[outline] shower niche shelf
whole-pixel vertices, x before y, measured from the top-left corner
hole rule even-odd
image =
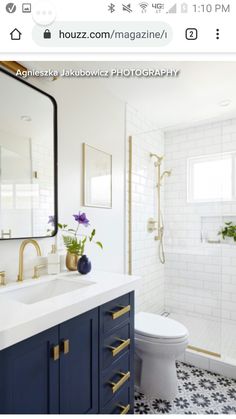
[[[228,214],[230,215],[225,215],[201,216],[201,242],[205,244],[213,244],[211,245],[219,244],[223,244],[232,245],[236,246],[236,243],[230,238],[223,239],[222,236],[218,235],[218,232],[222,229],[225,224],[225,222],[231,222],[236,225],[236,214]]]

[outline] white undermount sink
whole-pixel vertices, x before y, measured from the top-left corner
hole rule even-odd
[[[35,284],[16,290],[9,291],[5,295],[9,298],[16,301],[26,304],[33,304],[42,301],[47,300],[54,297],[72,292],[91,285],[94,283],[83,280],[72,281],[60,279],[55,279],[50,281],[39,284]]]

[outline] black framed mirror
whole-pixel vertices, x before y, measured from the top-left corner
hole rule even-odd
[[[11,74],[0,67],[0,240],[27,238],[36,238],[51,237],[56,235],[58,218],[57,203],[57,107],[55,99],[46,93]]]

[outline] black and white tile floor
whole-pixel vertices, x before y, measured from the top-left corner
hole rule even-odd
[[[135,404],[134,413],[137,414],[232,414],[236,415],[236,380],[226,378],[220,375],[216,374],[177,361],[177,371],[179,392],[177,397],[172,401],[168,401],[155,398],[149,398],[145,395],[136,391],[135,394]]]

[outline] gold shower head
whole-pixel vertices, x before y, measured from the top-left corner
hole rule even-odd
[[[170,169],[169,171],[167,170],[163,172],[160,179],[161,181],[165,175],[166,176],[170,177],[172,172]]]
[[[156,160],[154,163],[155,167],[160,166],[161,166],[162,161],[164,157],[164,154],[163,156],[159,156],[156,154],[150,153],[150,157],[153,158],[157,159]]]

